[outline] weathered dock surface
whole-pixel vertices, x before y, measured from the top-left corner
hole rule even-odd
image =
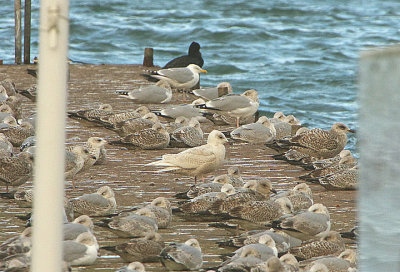
[[[66,184],[66,193],[68,197],[75,197],[84,193],[92,192],[104,185],[109,185],[115,192],[119,210],[149,201],[159,196],[166,196],[176,205],[177,200],[173,198],[174,193],[185,191],[193,182],[192,178],[164,173],[155,173],[155,168],[143,166],[166,153],[177,153],[183,149],[169,149],[152,151],[136,150],[128,150],[122,147],[107,145],[109,161],[106,165],[97,165],[76,177],[77,190],[72,190],[70,182]],[[134,104],[128,99],[115,95],[115,90],[128,90],[136,86],[148,83],[140,75],[146,67],[138,65],[84,65],[72,64],[70,68],[70,80],[68,86],[68,110],[75,110],[101,103],[110,103],[117,112],[135,108],[141,105]],[[280,161],[275,160],[271,157],[276,151],[260,146],[236,143],[232,143],[228,146],[225,166],[205,178],[210,181],[212,176],[226,173],[226,169],[231,166],[238,166],[245,180],[259,180],[267,178],[271,180],[275,189],[280,190],[292,188],[301,180],[297,177],[306,173],[302,168]],[[204,254],[205,268],[214,266],[221,260],[216,256],[228,251],[217,246],[215,242],[244,230],[239,229],[232,231],[209,227],[205,217],[193,216],[185,216],[178,214],[174,216],[172,225],[167,229],[159,231],[167,242],[180,242],[195,237],[199,240]],[[347,231],[354,226],[356,219],[356,193],[352,191],[327,191],[319,185],[309,184],[313,191],[314,203],[322,203],[327,206],[331,214],[332,230]],[[14,200],[0,199],[0,243],[24,229],[24,222],[15,216],[28,213],[30,209],[20,207]],[[67,120],[67,143],[85,142],[89,136],[98,136],[110,140],[117,139],[116,134],[104,128],[71,119]],[[0,65],[0,80],[7,78],[14,80],[18,89],[27,88],[37,80],[26,73],[26,68],[35,68],[35,65]],[[98,271],[122,266],[124,263],[117,255],[101,250],[99,258],[93,266],[79,268],[79,271]],[[113,234],[95,226],[95,234],[101,246],[115,244],[122,241]],[[34,113],[35,105],[26,98],[24,116]],[[146,264],[146,270],[153,271],[160,270],[161,265],[157,263]],[[206,133],[215,128],[228,131],[233,127],[226,126],[220,127],[204,127]],[[29,182],[20,187],[29,188],[33,185]],[[160,108],[160,105],[147,105],[151,108]],[[175,95],[172,103],[180,103]],[[249,229],[250,225],[243,225],[242,229]]]

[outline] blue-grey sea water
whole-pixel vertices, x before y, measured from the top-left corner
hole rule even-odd
[[[399,29],[400,2],[395,0],[354,0],[340,1],[244,0],[210,1],[186,0],[167,1],[117,0],[71,0],[70,5],[70,42],[69,57],[73,60],[96,64],[106,63],[121,64],[137,64],[142,62],[144,49],[151,46],[155,51],[155,63],[162,66],[169,60],[186,52],[191,41],[199,41],[208,74],[202,77],[201,84],[205,86],[215,85],[222,81],[230,81],[236,94],[250,88],[258,90],[261,102],[260,109],[269,116],[278,111],[297,116],[306,126],[328,128],[335,122],[342,122],[353,128],[357,128],[357,80],[358,58],[361,50],[371,47],[393,45],[400,41]],[[6,64],[14,61],[14,6],[13,1],[0,0],[0,57]],[[39,1],[34,0],[32,4],[32,58],[38,54]],[[356,136],[350,136],[349,147],[356,152]]]

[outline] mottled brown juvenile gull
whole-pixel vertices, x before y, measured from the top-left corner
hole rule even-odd
[[[145,268],[143,264],[139,262],[132,262],[125,266],[120,268],[115,272],[145,272]]]
[[[247,202],[235,207],[229,211],[229,215],[256,223],[266,225],[286,214],[290,214],[293,213],[293,207],[289,199],[285,197],[283,197],[276,200],[264,201],[253,201]]]
[[[85,109],[77,111],[69,111],[67,115],[71,118],[78,118],[83,119],[89,121],[94,121],[99,119],[99,118],[113,114],[113,109],[111,105],[109,104],[100,104],[99,106],[95,108]]]
[[[116,202],[113,190],[108,186],[103,186],[98,189],[96,193],[86,194],[70,200],[74,209],[74,211],[80,214],[85,214],[89,216],[103,216],[115,213],[116,207]]]
[[[195,106],[197,107],[219,113],[219,114],[231,116],[236,118],[236,124],[239,128],[239,119],[245,117],[255,114],[258,109],[259,105],[258,93],[255,89],[251,89],[246,91],[240,95],[235,95],[233,94],[224,96],[208,101],[204,104]]]
[[[255,144],[265,144],[273,142],[275,139],[276,133],[275,129],[274,124],[270,123],[270,122],[266,116],[262,116],[254,123],[243,125],[233,130],[230,134],[233,139],[247,142]]]
[[[149,150],[152,149],[164,149],[169,145],[170,141],[170,136],[166,129],[163,125],[159,123],[155,123],[151,128],[139,130],[124,137],[121,141],[123,143],[133,147]]]
[[[200,124],[197,120],[192,118],[189,122],[187,126],[183,126],[175,130],[171,133],[171,139],[170,146],[175,147],[193,147],[200,146],[203,142],[203,132],[201,128]]]
[[[140,104],[161,104],[170,102],[172,97],[172,91],[169,83],[165,80],[159,80],[155,85],[151,85],[141,86],[140,88],[128,91],[117,91],[117,94],[126,97],[130,99],[135,103]]]
[[[234,260],[232,260],[228,263],[222,263],[220,268],[216,271],[221,272],[243,271],[251,271],[251,269],[255,268],[258,264],[263,263],[263,260],[259,258],[260,256],[259,252],[253,248],[245,248],[242,252],[240,256]]]
[[[228,82],[221,82],[215,87],[209,87],[197,89],[192,91],[192,93],[196,96],[206,100],[210,100],[215,99],[224,95],[231,94],[232,94],[232,87],[230,83]]]
[[[200,52],[200,44],[196,42],[193,41],[190,45],[188,50],[188,54],[173,59],[166,64],[163,68],[163,69],[170,68],[185,67],[189,65],[190,64],[195,64],[201,67],[203,66],[204,62],[204,61]]]
[[[229,179],[227,175],[220,175],[222,176],[215,177],[213,181],[208,183],[203,183],[196,185],[192,185],[189,190],[175,195],[176,198],[182,198],[187,199],[187,198],[191,199],[206,193],[216,192],[220,192],[224,184],[228,184],[229,183]]]
[[[222,200],[218,200],[214,203],[210,209],[210,212],[214,214],[228,213],[234,208],[248,202],[253,201],[264,201],[270,199],[270,193],[276,191],[272,187],[271,182],[267,179],[263,180],[256,182],[252,181],[248,182],[243,186],[245,190],[238,190],[235,194],[229,195],[226,199]]]
[[[295,212],[297,212],[301,210],[307,209],[313,205],[313,201],[311,188],[305,183],[301,183],[297,185],[292,189],[287,191],[281,192],[272,198],[277,199],[281,197],[287,197],[290,201],[292,204],[294,213]]]
[[[209,210],[215,202],[219,200],[223,200],[227,198],[227,196],[232,194],[236,191],[235,190],[232,185],[228,184],[224,184],[221,189],[220,192],[211,192],[202,194],[192,199],[191,200],[180,205],[180,209],[184,212],[189,213],[209,213]]]
[[[145,106],[141,106],[136,109],[108,115],[97,118],[99,119],[94,119],[93,122],[95,122],[104,126],[109,127],[113,127],[119,122],[121,122],[129,119],[142,117],[151,111]]]
[[[101,248],[115,253],[121,257],[124,261],[129,262],[137,261],[144,262],[155,262],[159,261],[159,257],[162,250],[164,246],[161,235],[155,232],[147,234],[144,238],[135,238],[131,239],[127,242],[114,246],[108,246]]]
[[[356,160],[352,155],[350,150],[346,149],[344,149],[337,155],[331,158],[320,160],[319,160],[312,162],[312,168],[315,169],[319,169],[324,168],[330,166],[334,164],[338,164],[339,163],[341,159],[347,158],[348,162],[352,159],[355,163]]]
[[[18,147],[22,144],[25,139],[36,134],[33,126],[28,122],[22,122],[20,125],[15,127],[11,126],[0,128],[0,133],[3,133],[7,139],[11,142],[14,147]]]
[[[115,125],[110,127],[111,126],[105,127],[112,130],[117,133],[120,137],[125,137],[128,135],[141,130],[144,129],[148,129],[152,127],[155,123],[159,122],[158,118],[154,113],[150,112],[145,115],[141,118],[134,118],[130,119],[120,122],[116,123]]]
[[[149,234],[157,232],[158,230],[157,222],[154,218],[154,214],[148,209],[143,209],[134,213],[123,213],[111,219],[104,219],[100,222],[95,223],[95,225],[103,227],[120,237],[144,237]]]
[[[172,88],[184,90],[189,90],[194,87],[198,84],[200,78],[198,73],[206,73],[208,72],[195,64],[190,64],[186,67],[163,69],[153,72],[153,74],[147,76],[149,76],[160,80],[164,80],[168,82]]]
[[[19,96],[13,95],[15,96],[10,96],[3,102],[1,103],[6,104],[11,108],[14,113],[13,116],[18,120],[22,119],[22,108],[23,110],[22,104],[22,100]]]
[[[323,204],[318,203],[313,205],[306,211],[297,214],[292,216],[285,217],[280,221],[279,227],[286,231],[290,231],[290,234],[302,240],[307,240],[316,236],[321,237],[330,231],[330,227],[331,227],[329,211]]]
[[[334,231],[330,231],[325,235],[317,240],[313,240],[305,242],[305,243],[298,247],[294,247],[289,249],[289,253],[293,254],[298,260],[304,260],[309,259],[314,257],[331,255],[338,254],[345,250],[345,245],[343,240],[339,233]]]
[[[160,255],[163,266],[168,270],[197,270],[201,268],[203,263],[201,248],[199,242],[194,238],[188,240],[184,243],[171,243],[162,250]]]
[[[356,190],[358,187],[359,176],[359,172],[358,165],[346,170],[340,171],[337,172],[327,176],[319,178],[318,182],[328,190]]]
[[[322,168],[316,169],[307,174],[308,175],[299,176],[299,178],[308,181],[318,181],[318,179],[324,177],[324,176],[328,176],[338,172],[342,172],[343,171],[348,170],[353,167],[357,164],[357,160],[350,156],[345,156],[344,158],[340,159],[339,163],[332,163],[326,167]]]
[[[0,158],[9,157],[11,157],[13,154],[13,146],[6,137],[3,133],[0,133]]]
[[[29,180],[32,176],[33,172],[33,164],[34,156],[31,154],[26,152],[22,152],[17,155],[18,156],[0,158],[0,184],[6,186],[6,190],[8,193],[8,186],[18,186],[23,184]]]
[[[29,252],[32,245],[32,228],[28,227],[21,233],[8,239],[2,243],[1,242],[0,249],[0,260],[3,259],[11,254],[16,253],[22,253]]]
[[[336,123],[332,125],[331,130],[314,129],[294,137],[288,140],[281,140],[281,143],[288,145],[289,147],[293,149],[309,155],[318,159],[324,159],[333,157],[340,153],[344,148],[347,143],[347,137],[346,133],[351,132],[356,132],[353,130],[348,128],[345,124],[341,123]]]
[[[154,165],[166,167],[158,172],[169,172],[178,173],[195,177],[195,184],[198,176],[202,176],[217,169],[223,164],[225,157],[225,147],[224,145],[227,141],[226,137],[220,131],[214,130],[208,136],[207,144],[185,150],[177,154],[169,154],[163,155],[161,160],[146,164],[149,165]]]
[[[63,259],[67,262],[74,266],[89,265],[93,264],[96,260],[98,251],[97,252],[96,244],[93,238],[93,235],[87,232],[83,232],[77,237],[75,241],[68,240],[63,242],[62,247],[63,245]]]
[[[5,124],[12,127],[17,127],[18,125],[17,121],[12,115],[8,115],[7,117],[6,115],[2,121],[2,124]]]
[[[229,167],[227,171],[228,172],[227,174],[229,179],[229,183],[233,185],[235,187],[242,187],[244,183],[242,176],[241,178],[239,167],[235,166],[231,167]]]

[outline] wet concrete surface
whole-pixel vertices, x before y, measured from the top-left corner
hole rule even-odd
[[[193,178],[175,174],[155,173],[156,169],[143,165],[158,159],[165,153],[177,153],[184,149],[170,148],[162,150],[131,150],[118,146],[106,145],[109,161],[103,165],[95,165],[87,171],[78,175],[75,181],[77,188],[73,190],[70,182],[65,182],[66,195],[71,198],[87,193],[95,192],[101,186],[108,185],[114,190],[119,210],[149,202],[159,196],[165,196],[176,206],[177,200],[172,195],[187,190],[193,183]],[[70,65],[70,80],[68,86],[68,110],[76,110],[92,107],[101,103],[110,103],[116,112],[139,107],[128,99],[116,95],[115,90],[128,90],[138,85],[148,83],[139,75],[147,68],[137,65]],[[276,151],[260,146],[231,142],[227,147],[226,161],[223,167],[205,177],[210,182],[214,176],[225,173],[229,166],[238,166],[245,181],[269,178],[277,191],[292,188],[301,181],[298,176],[308,173],[304,169],[272,158]],[[221,260],[218,255],[234,250],[217,247],[216,242],[250,229],[263,229],[239,220],[228,220],[240,225],[240,229],[228,230],[207,226],[212,222],[224,222],[218,217],[190,216],[175,213],[170,227],[159,231],[166,242],[181,242],[194,237],[199,240],[204,256],[204,268],[216,266]],[[321,185],[309,184],[313,192],[314,203],[322,203],[327,206],[331,214],[332,230],[343,231],[351,230],[356,221],[356,191],[326,191]],[[13,199],[0,199],[0,243],[24,229],[25,222],[15,216],[27,214],[31,209],[21,207]],[[102,127],[72,119],[67,119],[67,143],[85,142],[91,136],[103,137],[108,141],[118,139],[116,134]],[[1,65],[0,70],[0,81],[8,77],[14,80],[18,89],[28,88],[36,79],[25,73],[26,68],[34,68],[33,65],[18,66],[14,65]],[[125,265],[122,259],[110,252],[100,250],[100,256],[93,266],[74,268],[74,271],[109,271]],[[94,232],[101,247],[126,241],[99,227],[95,227]],[[24,117],[34,112],[35,104],[24,98]],[[160,263],[150,263],[145,265],[147,271],[158,271],[163,269]],[[209,126],[202,126],[206,133],[215,128],[225,131],[233,130],[228,126]],[[20,188],[32,188],[32,183],[28,182]],[[147,105],[152,109],[159,109],[161,105]],[[171,103],[179,103],[177,95]],[[353,243],[348,247],[355,247]]]

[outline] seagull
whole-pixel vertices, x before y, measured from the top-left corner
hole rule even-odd
[[[276,134],[275,125],[269,121],[269,119],[265,116],[261,116],[257,121],[257,122],[240,126],[240,127],[233,130],[230,134],[233,139],[247,142],[255,144],[267,144],[272,142],[275,140]]]
[[[196,239],[193,238],[188,240],[184,243],[171,243],[162,250],[160,255],[163,266],[167,268],[167,270],[198,270],[203,265],[203,260],[200,245]]]
[[[203,66],[204,62],[204,61],[200,52],[200,44],[194,41],[190,44],[188,51],[188,55],[184,55],[176,58],[168,62],[163,68],[164,69],[170,68],[185,67],[189,65],[190,64],[195,64],[201,67]]]
[[[236,118],[236,124],[239,128],[239,119],[241,118],[250,116],[256,113],[257,109],[258,111],[259,103],[258,95],[257,90],[251,89],[246,91],[239,95],[231,94],[232,95],[227,95],[208,101],[204,104],[196,105],[196,107],[211,111],[216,112],[222,115],[226,115],[231,116]]]
[[[195,64],[190,64],[186,67],[182,68],[176,68],[162,69],[154,72],[150,75],[145,75],[146,77],[150,77],[155,78],[161,80],[165,80],[169,83],[172,88],[184,90],[189,90],[195,86],[196,86],[199,81],[200,77],[199,78],[199,73],[206,73],[208,72]]]
[[[113,190],[108,186],[102,186],[95,192],[97,193],[86,194],[70,200],[74,209],[74,211],[80,214],[85,214],[91,216],[103,216],[111,214],[115,212],[116,208],[116,202]]]
[[[135,89],[130,91],[117,91],[117,94],[126,97],[130,99],[134,102],[138,104],[162,104],[170,102],[172,97],[172,91],[169,83],[165,80],[160,80],[154,85],[145,86],[141,86],[139,89]]]
[[[225,148],[224,144],[228,141],[224,135],[224,134],[217,130],[213,130],[208,136],[207,144],[185,150],[177,154],[167,154],[163,155],[161,160],[146,164],[149,165],[164,166],[165,168],[158,171],[160,172],[172,172],[192,176],[194,176],[195,182],[196,184],[198,176],[202,176],[217,169],[223,164],[225,157]]]
[[[324,130],[317,128],[306,132],[291,138],[287,140],[280,140],[279,142],[288,146],[292,149],[299,151],[302,153],[307,154],[318,159],[324,159],[333,157],[340,153],[344,148],[347,143],[347,137],[346,133],[350,132],[354,133],[355,131],[349,128],[343,123],[336,123],[332,125],[331,130]]]
[[[233,93],[231,84],[228,82],[221,82],[215,87],[209,87],[197,89],[191,91],[192,94],[207,101],[208,100],[216,99],[216,98]]]
[[[73,241],[68,240],[63,242],[63,255],[64,260],[74,266],[89,265],[93,264],[96,260],[98,251],[97,250],[95,241],[92,234],[88,232],[80,233],[77,238]]]
[[[120,268],[115,272],[145,272],[145,268],[143,264],[139,262],[132,262],[125,266]]]

